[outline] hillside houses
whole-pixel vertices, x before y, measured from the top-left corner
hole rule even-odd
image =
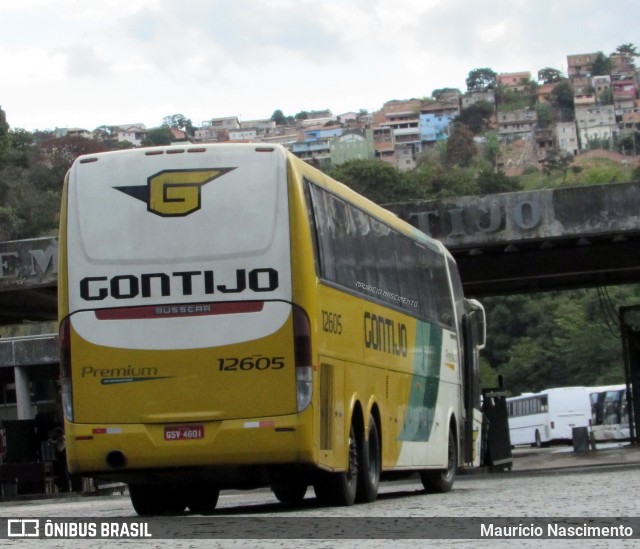
[[[533,83],[530,71],[496,74],[494,85],[464,93],[449,91],[437,99],[390,100],[374,113],[352,112],[336,115],[329,110],[311,111],[295,120],[290,117],[279,124],[271,119],[241,121],[237,116],[226,116],[209,119],[193,130],[172,128],[172,143],[258,142],[284,145],[301,158],[320,167],[334,165],[356,159],[380,159],[403,171],[415,168],[419,154],[425,149],[447,141],[464,111],[481,103],[493,113],[487,122],[489,130],[495,132],[504,144],[519,140],[524,141],[536,160],[542,160],[551,149],[558,148],[573,156],[596,145],[611,144],[619,137],[640,131],[639,75],[632,56],[616,53],[604,59],[609,73],[602,74],[603,55],[599,52],[567,55],[567,76],[559,82]],[[142,123],[111,127],[109,132],[88,132],[82,129],[58,130],[56,135],[79,135],[117,142],[119,146],[141,146],[150,131]],[[574,100],[568,113],[566,108],[561,114],[553,91],[557,85],[569,83]],[[545,104],[547,114],[541,119],[539,113]],[[555,115],[549,116],[549,109],[555,109]]]

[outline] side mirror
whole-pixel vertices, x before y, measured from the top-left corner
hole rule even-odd
[[[480,302],[474,299],[467,299],[466,302],[468,312],[471,321],[474,327],[476,343],[478,349],[483,349],[486,345],[486,317],[484,308]]]

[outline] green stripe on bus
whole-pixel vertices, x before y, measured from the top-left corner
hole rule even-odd
[[[435,417],[435,411],[438,394],[440,378],[440,364],[442,348],[442,329],[438,326],[423,322],[418,322],[415,348],[416,348],[408,407],[404,422],[403,429],[398,439],[405,441],[425,441],[429,440]]]

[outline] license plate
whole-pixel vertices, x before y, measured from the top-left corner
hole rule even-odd
[[[168,426],[164,428],[164,439],[168,441],[179,440],[192,440],[204,438],[204,425],[184,425],[182,426]]]

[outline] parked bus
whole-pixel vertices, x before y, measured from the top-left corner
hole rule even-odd
[[[127,481],[134,509],[141,515],[183,511],[208,512],[215,507],[220,489],[269,486],[282,502],[300,502],[311,485],[321,502],[344,505],[375,500],[382,472],[418,471],[427,490],[450,491],[457,468],[479,460],[481,415],[478,382],[478,351],[485,343],[485,316],[480,302],[464,299],[455,261],[443,245],[277,146],[225,144],[139,149],[83,156],[75,161],[66,178],[61,216],[59,274],[61,377],[69,469],[73,474]]]
[[[531,444],[539,447],[558,441],[572,441],[574,427],[589,427],[591,416],[591,406],[588,389],[581,387],[566,387],[549,389],[536,393],[525,394],[507,399],[510,438],[512,446]]]
[[[628,440],[630,436],[629,417],[629,409],[627,397],[626,384],[615,385],[590,388],[590,393],[592,409],[592,430],[595,441],[600,442],[612,440]]]

